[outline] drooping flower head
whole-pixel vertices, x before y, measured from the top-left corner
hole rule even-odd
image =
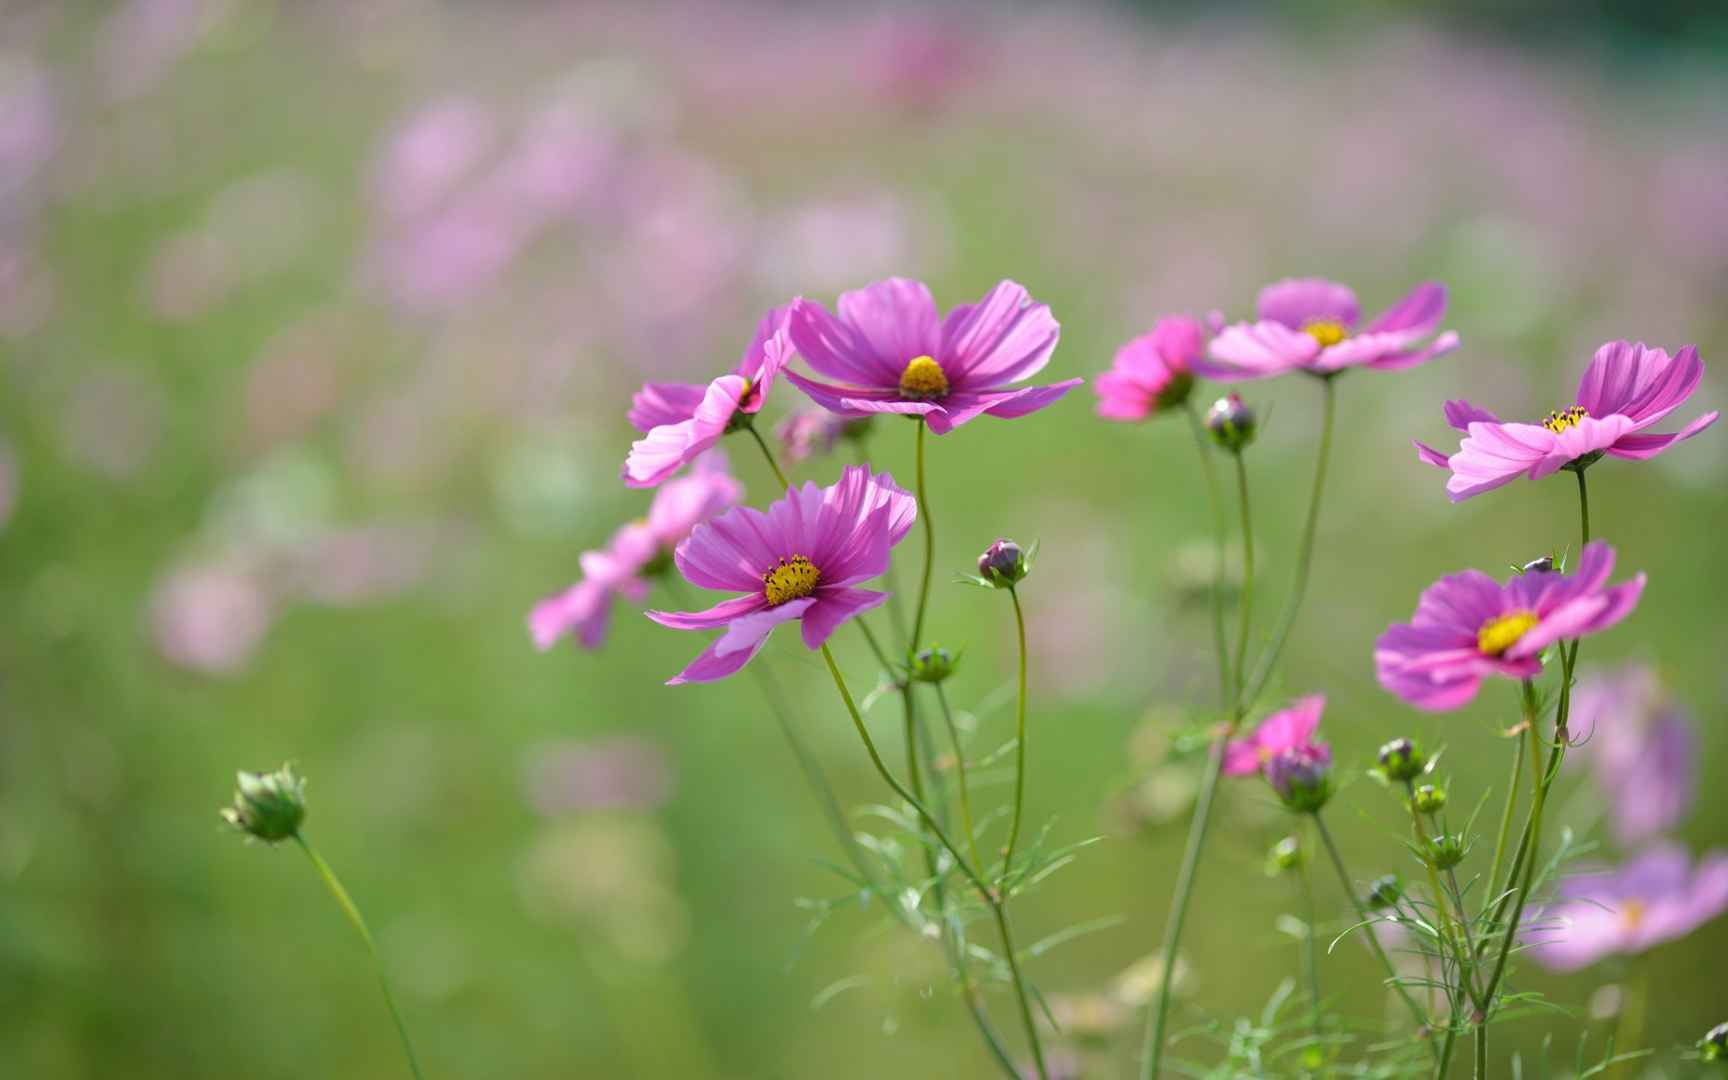
[[[842,416],[861,417],[884,412],[923,417],[935,434],[944,434],[982,414],[1006,418],[1022,417],[1052,404],[1083,380],[1075,379],[1047,386],[1014,387],[1047,366],[1061,329],[1046,305],[1034,303],[1022,285],[1002,280],[976,304],[958,306],[942,317],[924,283],[894,277],[841,295],[835,313],[813,301],[795,301],[788,323],[792,344],[815,371],[844,385],[817,382],[788,369],[787,377],[819,405]]]
[[[1422,283],[1387,311],[1359,328],[1359,306],[1354,292],[1346,286],[1319,278],[1282,280],[1260,291],[1257,304],[1257,321],[1226,326],[1211,342],[1207,356],[1191,365],[1198,374],[1220,381],[1240,381],[1270,377],[1298,370],[1326,376],[1360,365],[1388,371],[1412,367],[1457,348],[1458,336],[1450,330],[1433,337],[1445,312],[1446,289],[1437,283]]]
[[[529,615],[530,632],[538,649],[545,651],[566,635],[573,635],[582,648],[597,649],[604,643],[614,600],[620,597],[637,604],[646,598],[649,578],[669,567],[672,553],[698,523],[716,516],[742,498],[742,485],[728,470],[725,453],[716,449],[699,457],[690,472],[667,483],[656,492],[646,518],[622,525],[603,549],[582,552],[578,559],[583,576],[575,585],[538,603]]]
[[[1128,342],[1117,351],[1110,369],[1094,379],[1093,387],[1098,399],[1096,413],[1104,419],[1120,421],[1141,421],[1179,407],[1186,401],[1194,385],[1193,362],[1202,358],[1206,344],[1206,332],[1198,320],[1185,316],[1168,316],[1159,320],[1151,331]]]
[[[1684,937],[1728,909],[1728,852],[1713,852],[1703,857],[1694,869],[1689,853],[1677,845],[1665,844],[1649,850],[1621,866],[1577,874],[1560,881],[1557,901],[1546,908],[1526,932],[1532,956],[1545,966],[1563,973],[1581,969],[1610,954],[1639,954],[1662,943]]]
[[[1462,400],[1446,401],[1443,412],[1448,425],[1465,434],[1458,451],[1450,457],[1420,442],[1414,442],[1421,461],[1451,471],[1446,490],[1454,503],[1503,485],[1523,475],[1535,481],[1564,468],[1583,469],[1606,454],[1632,460],[1648,459],[1704,430],[1719,417],[1716,411],[1703,414],[1676,433],[1645,433],[1681,405],[1701,383],[1704,369],[1695,346],[1687,346],[1671,357],[1662,349],[1616,340],[1600,347],[1584,373],[1573,405],[1553,411],[1539,423],[1503,422],[1493,413]]]
[[[775,435],[780,443],[785,461],[795,463],[803,461],[815,455],[826,455],[833,452],[837,444],[843,439],[862,440],[866,435],[873,418],[848,418],[817,408],[803,408],[788,414],[775,429]]]
[[[867,466],[846,467],[838,483],[823,489],[810,482],[792,489],[764,512],[741,505],[698,527],[677,549],[675,560],[681,575],[700,587],[745,594],[698,613],[648,612],[650,618],[673,629],[726,631],[669,684],[714,681],[738,672],[763,646],[770,632],[781,623],[800,621],[805,646],[818,649],[841,623],[881,604],[888,594],[854,587],[887,571],[891,548],[903,538],[916,518],[916,499],[885,474],[873,474]]]
[[[1664,692],[1653,669],[1640,665],[1580,682],[1572,697],[1571,718],[1582,742],[1577,755],[1589,763],[1597,786],[1608,796],[1614,833],[1623,844],[1641,844],[1675,828],[1689,811],[1696,794],[1697,738],[1687,714]]]
[[[745,424],[761,408],[778,372],[790,360],[792,348],[785,328],[792,304],[771,310],[760,322],[736,369],[706,384],[647,383],[634,395],[627,419],[645,437],[633,443],[622,471],[626,485],[641,488],[658,486],[730,432]]]
[[[1331,793],[1331,753],[1328,745],[1314,738],[1325,704],[1324,695],[1312,695],[1300,699],[1288,708],[1266,717],[1247,738],[1232,741],[1226,746],[1223,768],[1224,775],[1239,776],[1261,774],[1289,809],[1299,812],[1314,812],[1324,805]]]
[[[1536,570],[1516,576],[1504,586],[1480,571],[1470,570],[1440,579],[1423,592],[1411,622],[1391,625],[1376,642],[1375,661],[1380,685],[1418,708],[1433,711],[1454,710],[1472,701],[1484,677],[1530,678],[1540,673],[1540,652],[1557,641],[1603,631],[1622,620],[1636,605],[1646,580],[1642,573],[1613,587],[1606,584],[1615,564],[1615,550],[1599,540],[1584,547],[1575,574]]]

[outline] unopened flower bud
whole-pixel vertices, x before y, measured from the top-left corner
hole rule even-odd
[[[1407,738],[1397,738],[1383,745],[1379,750],[1378,761],[1387,778],[1401,783],[1410,781],[1421,775],[1426,765],[1426,758],[1414,741]]]
[[[1397,876],[1389,874],[1381,877],[1371,883],[1365,901],[1367,907],[1371,910],[1382,910],[1394,907],[1402,894],[1402,884]]]
[[[1702,1059],[1707,1062],[1728,1061],[1728,1021],[1714,1027],[1700,1040],[1699,1047]]]
[[[1466,849],[1460,836],[1455,834],[1442,834],[1431,839],[1428,845],[1428,856],[1433,865],[1439,870],[1447,870],[1457,866],[1465,857]]]
[[[1541,573],[1553,572],[1554,568],[1554,559],[1552,555],[1545,555],[1524,564],[1520,569],[1520,574]]]
[[[1026,577],[1030,570],[1024,553],[1018,544],[1006,539],[998,539],[980,556],[977,563],[979,576],[992,585],[999,588],[1011,588]]]
[[[291,765],[284,765],[278,770],[268,773],[238,772],[234,804],[221,810],[221,817],[232,827],[266,843],[274,843],[295,837],[305,816],[304,780],[295,774]]]
[[[919,651],[912,657],[908,671],[909,677],[914,681],[933,684],[939,684],[948,678],[953,672],[959,660],[946,649],[939,647],[931,647]]]
[[[1279,870],[1292,870],[1301,864],[1302,854],[1297,838],[1293,836],[1287,836],[1276,843],[1271,850],[1270,859],[1273,867]]]
[[[1208,410],[1204,419],[1204,425],[1218,445],[1233,453],[1239,452],[1253,441],[1257,430],[1257,417],[1253,410],[1246,405],[1237,393],[1232,392],[1217,400]]]
[[[1425,814],[1435,814],[1446,806],[1447,795],[1444,789],[1430,784],[1425,784],[1416,788],[1413,795],[1413,802],[1418,812]]]
[[[1287,808],[1297,813],[1313,813],[1322,808],[1332,793],[1330,751],[1322,745],[1306,745],[1283,750],[1264,765],[1264,776]]]

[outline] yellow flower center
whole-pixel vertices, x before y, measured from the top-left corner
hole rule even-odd
[[[809,596],[816,588],[820,581],[820,571],[803,555],[794,555],[790,559],[780,558],[775,567],[763,574],[765,596],[770,606],[777,606],[788,601]]]
[[[1575,405],[1563,410],[1551,411],[1541,422],[1542,426],[1554,433],[1559,434],[1570,428],[1577,426],[1589,413],[1581,406]]]
[[[944,371],[932,357],[925,355],[914,358],[908,364],[900,379],[899,388],[904,397],[921,400],[928,400],[943,397],[949,392],[950,386]]]
[[[1628,899],[1620,906],[1619,915],[1623,928],[1627,931],[1635,931],[1642,925],[1647,913],[1647,905],[1639,899]]]
[[[1478,630],[1478,648],[1482,653],[1492,656],[1500,656],[1541,620],[1533,612],[1515,612],[1490,619]]]
[[[1343,341],[1348,335],[1348,328],[1338,321],[1329,319],[1313,319],[1304,324],[1303,331],[1313,338],[1323,347],[1330,347]]]

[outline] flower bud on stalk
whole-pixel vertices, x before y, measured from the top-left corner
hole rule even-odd
[[[998,588],[1011,588],[1026,577],[1031,569],[1024,551],[1014,541],[999,538],[980,556],[977,563],[979,576],[987,583]]]
[[[1274,871],[1285,871],[1297,868],[1302,860],[1302,853],[1297,837],[1287,836],[1276,843],[1270,851],[1270,863]]]
[[[1381,877],[1371,883],[1365,901],[1365,906],[1370,910],[1383,910],[1394,907],[1402,894],[1402,884],[1396,875],[1389,874]]]
[[[1282,751],[1266,763],[1263,774],[1288,809],[1300,813],[1314,813],[1323,807],[1332,794],[1330,754],[1323,746],[1305,745]]]
[[[1378,761],[1388,780],[1401,783],[1407,782],[1421,776],[1426,766],[1425,757],[1415,742],[1407,738],[1399,738],[1386,743],[1379,750]]]
[[[1698,1044],[1702,1059],[1707,1062],[1728,1061],[1728,1021],[1711,1029]]]
[[[1433,838],[1429,841],[1427,854],[1429,859],[1437,869],[1448,870],[1454,868],[1464,860],[1466,849],[1461,837],[1456,834],[1442,834]]]
[[[1440,811],[1446,805],[1447,797],[1445,790],[1436,786],[1425,784],[1415,789],[1413,799],[1416,810],[1421,813],[1431,815]]]
[[[953,673],[958,663],[958,658],[945,649],[935,646],[918,651],[912,658],[908,671],[909,676],[913,681],[931,684],[938,684],[944,681]]]
[[[1252,442],[1257,432],[1257,417],[1253,410],[1244,403],[1239,394],[1232,392],[1214,402],[1205,415],[1204,426],[1218,445],[1231,453],[1238,453]]]
[[[222,809],[221,816],[229,825],[253,838],[273,844],[296,836],[305,817],[304,780],[295,774],[291,765],[286,765],[271,773],[239,772],[233,806]]]

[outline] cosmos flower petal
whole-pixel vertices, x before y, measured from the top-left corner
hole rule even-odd
[[[889,598],[889,593],[853,588],[820,589],[815,597],[815,602],[803,619],[802,635],[805,645],[812,650],[820,648],[842,622],[879,606]]]
[[[818,303],[805,299],[794,304],[788,320],[788,329],[791,341],[798,354],[818,373],[843,382],[872,387],[896,387],[905,365],[904,359],[896,366],[880,357],[871,343],[859,330]]]
[[[840,295],[837,306],[839,317],[852,327],[854,332],[870,351],[878,370],[888,375],[892,384],[896,384],[907,363],[919,356],[937,357],[941,338],[938,310],[928,288],[922,281],[894,277]],[[873,379],[865,385],[878,385]]]
[[[1632,460],[1641,460],[1656,456],[1680,442],[1690,438],[1711,426],[1718,418],[1718,412],[1712,411],[1697,417],[1677,433],[1633,433],[1622,436],[1609,447],[1607,452],[1616,457]]]
[[[736,618],[730,623],[725,633],[714,642],[715,655],[722,658],[740,651],[754,650],[777,625],[800,618],[817,603],[815,597],[802,597],[771,607],[759,606]]]
[[[977,304],[956,306],[942,322],[940,351],[935,355],[956,391],[991,389],[1031,377],[1047,365],[1060,337],[1060,328],[1047,305],[1034,302],[1024,287],[1010,280],[1000,281]]]
[[[1196,359],[1192,366],[1197,374],[1222,382],[1250,380],[1275,376],[1306,365],[1319,355],[1321,347],[1312,336],[1273,320],[1248,324],[1235,324],[1225,328],[1209,345],[1207,357]]]
[[[627,414],[628,422],[640,433],[646,434],[656,427],[680,422],[693,415],[707,392],[707,387],[699,384],[649,382],[643,385],[632,397],[632,405]]]
[[[717,628],[765,608],[767,604],[760,595],[753,594],[724,601],[706,610],[698,612],[671,612],[651,610],[645,613],[648,618],[659,624],[670,628],[684,630],[701,630]]]
[[[655,427],[644,438],[634,442],[623,469],[623,479],[627,486],[641,488],[657,486],[719,441],[736,411],[746,385],[742,376],[729,375],[713,380],[692,417],[682,422]]]
[[[1427,464],[1443,469],[1449,468],[1449,460],[1448,456],[1418,440],[1412,440],[1413,445],[1417,451],[1419,460]]]
[[[1500,418],[1490,411],[1475,405],[1465,399],[1455,399],[1444,402],[1443,413],[1446,423],[1461,433],[1468,433],[1471,422],[1483,422],[1493,424],[1501,423]]]
[[[718,652],[718,642],[712,643],[680,673],[667,681],[668,686],[719,681],[741,670],[761,649],[766,642],[766,636],[762,636],[751,648],[729,652],[723,655]]]
[[[1657,422],[1685,401],[1702,381],[1703,365],[1696,346],[1687,346],[1672,358],[1665,350],[1623,340],[1605,343],[1598,349],[1580,381],[1576,402],[1594,416],[1625,415],[1641,427]]]
[[[1014,418],[1030,414],[1054,403],[1085,380],[1076,378],[1057,384],[992,392],[959,392],[948,395],[943,401],[942,408],[929,414],[928,420],[932,434],[942,435],[983,414],[1004,418]]]
[[[1444,315],[1447,303],[1447,290],[1442,284],[1435,282],[1423,282],[1385,312],[1370,322],[1364,329],[1364,334],[1389,333],[1403,333],[1418,337],[1425,337],[1437,330]]]
[[[1365,362],[1365,366],[1382,371],[1402,370],[1419,365],[1437,357],[1454,351],[1460,345],[1460,339],[1456,332],[1448,331],[1439,335],[1426,346],[1412,349],[1408,348],[1391,351]]]
[[[1320,278],[1290,278],[1276,282],[1262,289],[1257,300],[1257,316],[1259,320],[1275,322],[1298,332],[1308,323],[1319,320],[1336,322],[1347,329],[1354,326],[1359,318],[1359,306],[1354,292],[1347,286]]]

